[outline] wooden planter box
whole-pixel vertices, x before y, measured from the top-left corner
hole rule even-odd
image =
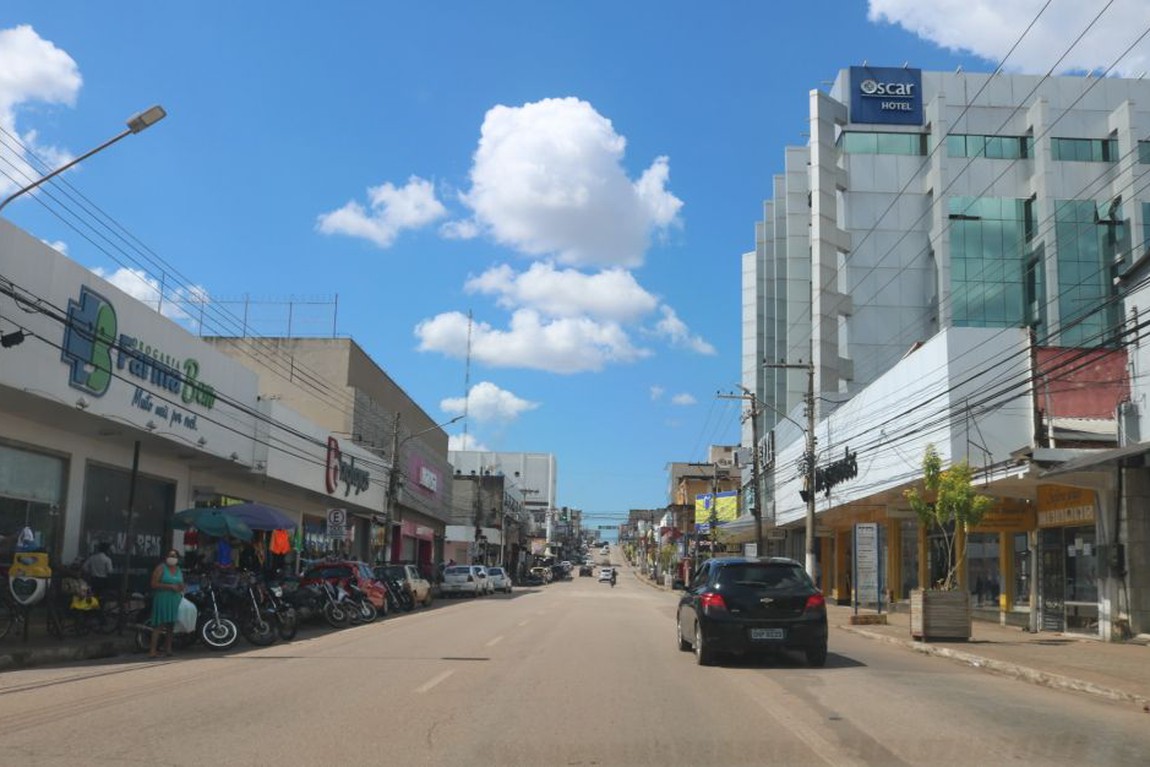
[[[949,591],[916,589],[911,591],[910,606],[910,624],[912,637],[923,641],[936,640],[967,641],[971,636],[971,615],[970,594],[964,589]]]

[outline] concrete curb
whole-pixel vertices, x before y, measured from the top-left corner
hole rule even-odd
[[[26,648],[8,648],[0,653],[0,672],[8,670],[37,666],[114,657],[131,652],[132,642],[116,638],[97,641],[57,646],[46,646],[42,645]]]
[[[839,625],[838,629],[929,655],[946,658],[973,667],[1011,678],[1054,689],[1085,693],[1114,701],[1138,705],[1144,711],[1150,712],[1150,699],[1140,695],[1058,674],[1047,672],[1013,663],[991,659],[968,652],[890,636],[855,626]]]

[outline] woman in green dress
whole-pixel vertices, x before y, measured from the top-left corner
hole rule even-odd
[[[179,608],[185,587],[182,570],[179,566],[179,556],[177,551],[170,549],[164,562],[157,565],[151,576],[151,586],[153,598],[152,604],[151,623],[153,628],[151,636],[149,657],[160,657],[157,648],[160,632],[165,634],[165,654],[171,657],[174,624],[177,620]]]

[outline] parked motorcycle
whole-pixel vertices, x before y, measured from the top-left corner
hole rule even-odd
[[[389,577],[384,577],[381,580],[387,592],[387,599],[389,611],[397,611],[402,610],[409,613],[415,606],[414,599],[410,592],[398,581]]]
[[[199,611],[199,618],[197,626],[197,637],[212,650],[221,651],[229,649],[236,644],[240,635],[237,624],[222,609],[217,588],[210,577],[205,576],[198,585],[189,588],[185,596],[196,605]]]
[[[321,581],[319,586],[324,598],[322,613],[326,622],[333,628],[345,628],[351,623],[353,615],[358,613],[358,607],[353,607],[347,592],[340,586],[329,581]]]
[[[379,611],[364,592],[354,582],[346,581],[341,585],[347,593],[347,600],[353,610],[351,619],[353,623],[357,624],[374,622],[379,616]]]
[[[297,579],[285,579],[281,585],[283,602],[294,611],[297,623],[316,620],[322,617],[324,606],[327,602],[327,598],[322,589],[316,585],[300,585]]]

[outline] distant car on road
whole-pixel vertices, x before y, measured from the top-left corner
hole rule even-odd
[[[600,568],[598,579],[599,582],[609,582],[612,580],[614,573],[614,568],[608,567]]]

